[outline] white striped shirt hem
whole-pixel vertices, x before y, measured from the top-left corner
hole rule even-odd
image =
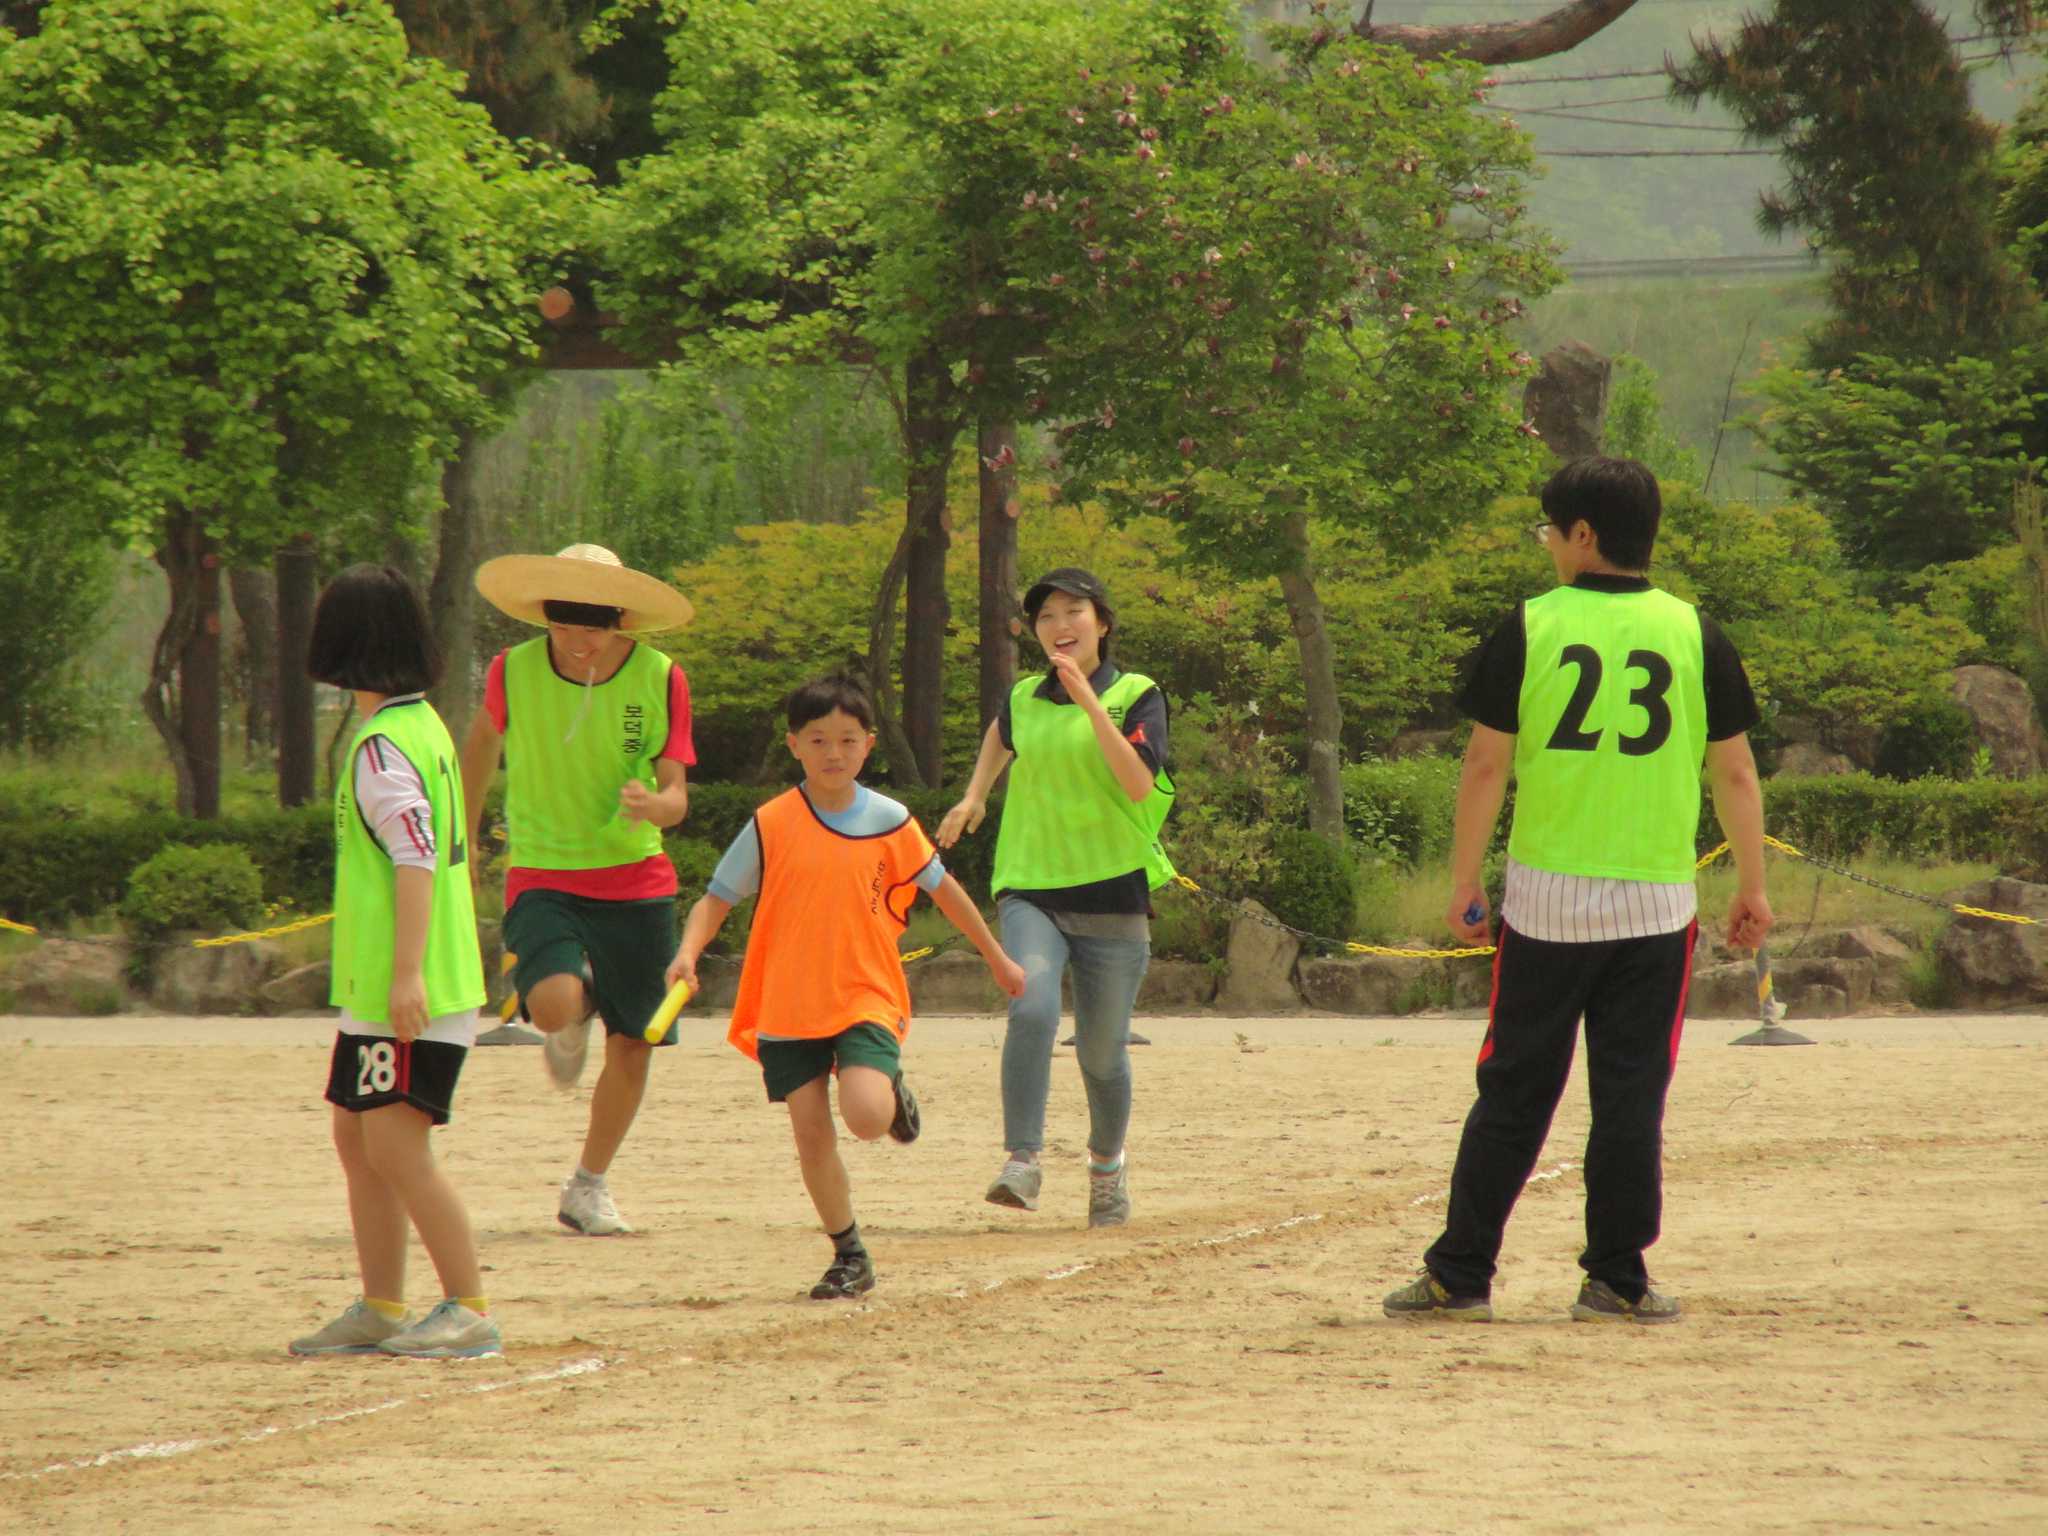
[[[1695,882],[1661,883],[1574,875],[1534,869],[1511,859],[1507,861],[1502,920],[1518,934],[1547,943],[1590,943],[1656,936],[1684,930],[1697,916],[1697,892]]]

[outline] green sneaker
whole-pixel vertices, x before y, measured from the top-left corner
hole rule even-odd
[[[1682,1316],[1682,1307],[1675,1298],[1665,1297],[1648,1288],[1639,1302],[1629,1302],[1605,1283],[1589,1278],[1584,1283],[1577,1299],[1569,1310],[1573,1320],[1603,1322],[1632,1322],[1650,1324],[1675,1322]]]
[[[1386,1296],[1383,1301],[1383,1311],[1388,1318],[1409,1319],[1439,1318],[1461,1322],[1491,1322],[1493,1314],[1488,1297],[1457,1296],[1449,1292],[1426,1267],[1412,1283]]]
[[[406,1327],[406,1319],[392,1320],[359,1297],[344,1313],[314,1333],[291,1341],[288,1351],[294,1355],[376,1354],[382,1341],[400,1333]]]

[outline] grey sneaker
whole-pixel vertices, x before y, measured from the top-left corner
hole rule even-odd
[[[1042,1183],[1042,1171],[1039,1162],[1012,1157],[1006,1161],[1000,1174],[986,1192],[985,1200],[991,1204],[1035,1212]]]
[[[1629,1302],[1604,1282],[1589,1278],[1584,1283],[1577,1299],[1570,1309],[1570,1316],[1577,1321],[1632,1322],[1650,1324],[1674,1322],[1682,1316],[1682,1308],[1677,1299],[1663,1296],[1648,1288],[1639,1302]]]
[[[406,1319],[394,1321],[359,1297],[344,1313],[314,1333],[291,1341],[288,1352],[295,1355],[374,1354],[382,1342],[406,1328]]]
[[[470,1358],[502,1354],[500,1327],[493,1318],[473,1312],[454,1298],[446,1298],[419,1321],[381,1342],[379,1349],[384,1353],[414,1358]]]
[[[1383,1311],[1389,1318],[1404,1319],[1438,1318],[1464,1322],[1489,1322],[1494,1320],[1489,1298],[1453,1295],[1425,1267],[1412,1283],[1387,1295],[1383,1301]]]
[[[545,1066],[551,1079],[558,1088],[569,1090],[576,1087],[584,1071],[588,1050],[590,1020],[586,1019],[545,1034],[542,1047]]]
[[[1129,1219],[1131,1203],[1127,1187],[1127,1159],[1123,1159],[1114,1172],[1102,1173],[1090,1169],[1089,1224],[1091,1228],[1124,1225]]]
[[[596,1236],[632,1234],[633,1230],[619,1215],[607,1185],[585,1183],[573,1175],[563,1184],[557,1220],[564,1226],[582,1235]]]

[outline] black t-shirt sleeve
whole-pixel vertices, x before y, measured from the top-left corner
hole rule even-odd
[[[1012,709],[1010,697],[1006,695],[1001,703],[996,721],[999,732],[999,738],[1004,748],[1014,754],[1015,750],[1013,736]]]
[[[1506,613],[1491,635],[1474,652],[1455,702],[1459,712],[1476,723],[1511,735],[1519,731],[1519,707],[1526,653],[1526,637],[1520,605]]]
[[[1131,742],[1146,766],[1156,774],[1166,761],[1168,746],[1169,710],[1162,690],[1154,685],[1129,707],[1123,722],[1123,735]]]
[[[1746,670],[1735,647],[1716,622],[1702,612],[1701,622],[1708,739],[1713,742],[1729,739],[1755,728],[1761,717]]]

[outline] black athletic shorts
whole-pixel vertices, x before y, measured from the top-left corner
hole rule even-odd
[[[677,947],[676,902],[673,897],[620,901],[584,897],[546,889],[526,889],[502,921],[504,949],[517,957],[513,983],[522,999],[539,983],[556,974],[580,975],[587,959],[598,1012],[608,1033],[642,1041],[646,1025],[667,994],[665,971]],[[672,1027],[659,1044],[675,1045],[680,1033]]]
[[[404,1042],[384,1036],[337,1033],[325,1100],[356,1113],[398,1103],[410,1104],[429,1115],[436,1126],[448,1123],[455,1088],[468,1054],[468,1047],[426,1039]]]

